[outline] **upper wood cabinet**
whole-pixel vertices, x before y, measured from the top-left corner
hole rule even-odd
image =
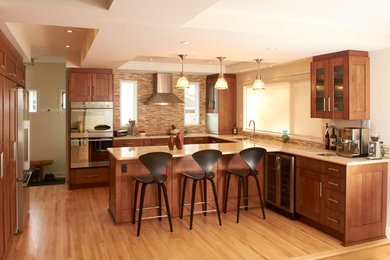
[[[333,53],[313,57],[313,61],[311,64],[311,118],[330,118],[352,120],[366,120],[370,118],[370,108],[369,97],[370,93],[369,78],[369,61],[368,52],[362,51],[344,51]]]
[[[236,123],[236,74],[224,74],[225,79],[228,85],[228,89],[224,90],[215,90],[214,86],[218,78],[218,74],[216,74],[207,76],[206,84],[207,86],[207,96],[206,113],[218,113],[218,134],[232,134],[234,126]]]
[[[5,39],[0,30],[0,74],[2,75],[6,75],[5,63],[6,57],[6,44]]]
[[[69,93],[70,101],[78,101],[82,102],[89,101],[104,101],[108,102],[113,100],[113,90],[112,79],[113,77],[112,70],[104,69],[71,69],[69,76]]]

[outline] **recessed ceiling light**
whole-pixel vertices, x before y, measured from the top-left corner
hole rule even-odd
[[[70,48],[72,46],[68,45],[65,45],[66,48]]]
[[[150,62],[151,61],[155,60],[153,58],[149,58]]]
[[[269,48],[266,48],[267,51],[274,51],[276,49],[273,47]]]
[[[211,62],[213,61],[208,61],[209,64],[213,63]]]
[[[70,29],[67,30],[68,33],[72,33],[74,31]]]
[[[192,44],[188,41],[183,41],[185,40],[181,41],[180,40],[180,44],[187,45]]]

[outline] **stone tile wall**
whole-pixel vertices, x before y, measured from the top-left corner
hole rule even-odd
[[[192,133],[206,133],[206,128],[205,122],[206,118],[206,75],[186,75],[188,80],[191,82],[199,82],[200,86],[200,109],[199,120],[200,124],[195,126],[184,126],[184,104],[177,104],[165,106],[157,105],[146,105],[146,103],[155,91],[154,74],[150,73],[135,73],[124,70],[114,70],[114,130],[123,129],[127,129],[127,127],[120,127],[120,80],[130,80],[137,81],[138,104],[137,105],[137,130],[145,130],[147,134],[167,133],[170,127],[173,123],[180,131],[184,132],[187,128],[191,130]],[[179,74],[173,74],[172,81],[172,92],[184,101],[184,90],[179,90],[175,88],[176,83],[179,77]]]

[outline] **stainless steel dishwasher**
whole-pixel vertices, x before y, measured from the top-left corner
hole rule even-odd
[[[265,197],[266,207],[292,219],[297,219],[297,215],[295,211],[295,157],[296,156],[284,153],[271,152],[267,154],[265,181]]]

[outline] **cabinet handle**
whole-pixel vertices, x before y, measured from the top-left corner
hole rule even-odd
[[[326,111],[326,99],[324,96],[323,101],[323,111]]]
[[[86,175],[85,178],[94,178],[100,176],[98,175]]]
[[[335,219],[328,217],[327,219],[335,223],[339,223],[339,221]]]
[[[320,182],[320,197],[322,197],[322,182]]]
[[[328,97],[328,111],[330,112],[331,111],[330,102],[330,97]]]
[[[337,203],[338,205],[339,201],[329,198],[328,200],[334,203]]]
[[[1,178],[3,178],[4,174],[4,159],[3,152],[1,152]]]
[[[1,64],[0,67],[3,69],[5,69],[5,66]]]
[[[330,182],[328,180],[328,184],[334,186],[339,187],[339,184],[338,183]]]
[[[329,171],[339,172],[339,170],[334,168],[328,168]]]

